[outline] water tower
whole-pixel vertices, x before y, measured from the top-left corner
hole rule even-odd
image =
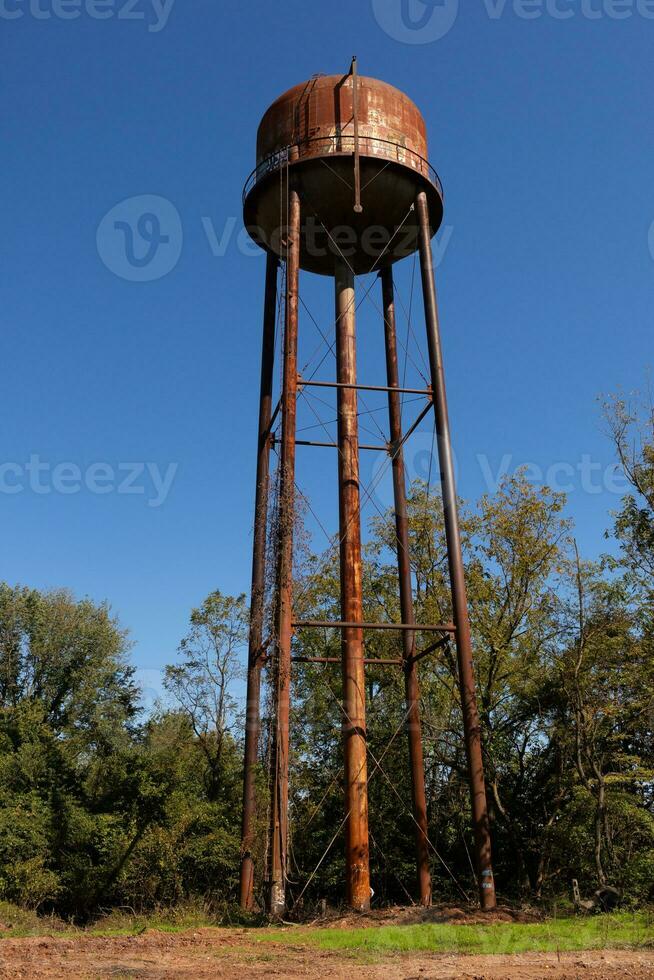
[[[290,705],[293,636],[304,630],[341,630],[341,644],[347,901],[353,909],[366,910],[370,903],[365,682],[365,640],[375,630],[389,630],[398,642],[397,660],[372,661],[404,672],[419,899],[425,906],[431,902],[430,858],[419,703],[418,662],[452,639],[456,645],[473,821],[481,908],[495,908],[490,839],[470,632],[431,246],[443,216],[443,192],[438,176],[428,160],[426,126],[420,111],[405,94],[383,81],[359,76],[355,58],[347,75],[318,76],[289,90],[270,106],[259,125],[256,166],[243,192],[245,226],[267,255],[260,402],[248,682],[242,842],[241,904],[252,906],[254,873],[252,853],[255,806],[255,779],[260,731],[260,692],[263,663],[271,667],[274,721],[272,734],[270,820],[266,877],[269,912],[281,916],[286,906]],[[387,392],[389,424],[388,452],[392,460],[398,579],[402,623],[363,622],[358,410],[359,391],[374,388],[357,382],[355,277],[375,271],[381,276],[387,378],[373,390]],[[301,622],[293,614],[293,580],[297,402],[299,391],[313,384],[336,389],[338,423],[339,540],[341,579],[341,619],[337,622]],[[433,625],[415,622],[403,448],[420,420],[433,411],[435,415],[454,622]],[[420,391],[426,401],[417,423],[403,432],[397,348],[393,264],[417,251],[420,258],[431,385]],[[298,376],[299,272],[333,277],[335,284],[335,377],[330,382],[312,382]],[[264,637],[264,597],[268,560],[269,470],[273,428],[281,420],[276,526],[274,611],[271,635]],[[278,406],[273,406],[273,378],[279,264],[285,264],[283,299],[282,388]],[[425,649],[417,650],[417,637],[432,637]]]

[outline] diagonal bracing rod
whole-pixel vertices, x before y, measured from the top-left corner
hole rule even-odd
[[[265,592],[265,575],[270,454],[271,448],[270,430],[272,414],[272,396],[277,298],[278,258],[268,252],[266,274],[261,372],[255,507],[248,664],[241,848],[240,904],[243,909],[252,909],[254,896],[254,863],[252,855],[256,809],[255,787],[260,731],[260,698],[263,640],[263,627]]]
[[[408,624],[415,624],[410,556],[410,547],[402,430],[402,411],[399,390],[399,380],[394,291],[392,266],[381,271],[385,328],[385,340],[391,445],[398,447],[392,457],[396,542],[402,622]],[[402,635],[405,670],[405,692],[413,809],[415,824],[417,877],[420,901],[423,906],[431,906],[431,881],[429,855],[427,810],[420,710],[420,693],[417,665],[415,658],[415,632],[404,631]]]
[[[268,891],[268,905],[271,916],[282,918],[286,903],[288,816],[289,735],[293,585],[293,550],[295,475],[295,449],[297,402],[297,373],[299,272],[300,266],[301,209],[298,191],[292,185],[289,196],[289,227],[287,233],[287,267],[286,308],[283,355],[282,435],[280,455],[280,472],[277,589],[277,606],[275,612],[274,704],[275,714],[272,742],[270,852]]]
[[[481,909],[489,911],[497,907],[492,866],[491,841],[482,754],[481,731],[476,695],[471,638],[458,511],[457,498],[442,354],[431,241],[431,225],[427,195],[421,190],[416,200],[419,229],[419,249],[437,437],[440,463],[444,516],[456,635],[459,681],[461,696],[469,777]]]

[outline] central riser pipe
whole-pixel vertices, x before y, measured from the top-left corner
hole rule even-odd
[[[343,704],[344,711],[343,728],[346,823],[346,871],[348,904],[355,910],[366,911],[370,906],[365,679],[363,630],[344,628],[342,634]],[[363,603],[357,390],[351,387],[338,388],[339,497],[341,601],[342,621],[350,623],[363,622]],[[355,293],[353,272],[344,264],[338,263],[336,270],[336,334],[337,380],[340,385],[356,385]]]

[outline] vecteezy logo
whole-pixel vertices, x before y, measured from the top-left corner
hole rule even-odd
[[[183,242],[183,230],[180,216],[174,205],[165,198],[152,195],[143,195],[125,200],[110,210],[100,223],[96,238],[98,252],[103,262],[110,271],[121,278],[135,282],[150,282],[163,278],[174,269],[180,258]]]
[[[405,44],[429,44],[441,39],[451,30],[458,16],[459,0],[372,0],[373,11],[376,19],[383,30],[392,38]]]

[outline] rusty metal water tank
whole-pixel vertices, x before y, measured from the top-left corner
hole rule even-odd
[[[443,191],[438,175],[429,162],[425,120],[414,103],[403,92],[380,80],[351,74],[318,76],[291,89],[275,101],[262,117],[257,140],[257,165],[244,190],[244,222],[253,239],[264,248],[282,256],[284,246],[285,206],[289,181],[296,183],[303,204],[302,269],[332,276],[336,256],[342,252],[356,274],[367,273],[402,259],[417,249],[418,226],[413,206],[419,190],[428,194],[433,235],[440,228],[443,212]]]

